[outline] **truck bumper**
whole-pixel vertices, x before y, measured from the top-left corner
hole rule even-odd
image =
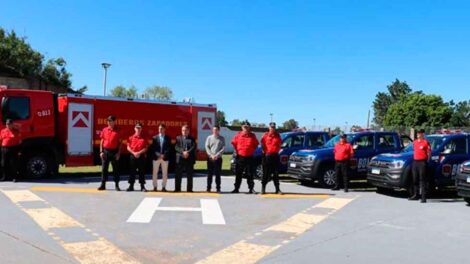
[[[368,167],[367,179],[368,183],[376,187],[379,187],[393,189],[404,188],[406,187],[404,183],[402,175],[403,175],[403,169],[396,169],[380,168]],[[379,173],[375,170],[380,170],[380,173]],[[372,173],[373,169],[375,173]]]
[[[310,163],[294,162],[289,161],[287,171],[288,176],[294,178],[301,180],[315,180],[315,166],[313,162]]]
[[[459,196],[467,198],[470,198],[470,183],[466,181],[469,177],[470,179],[470,174],[466,174],[462,173],[459,172],[456,177],[457,192]]]

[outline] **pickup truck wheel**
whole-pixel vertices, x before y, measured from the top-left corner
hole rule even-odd
[[[470,207],[470,197],[465,197],[464,199],[466,203],[467,201],[467,203]]]
[[[319,182],[323,188],[333,188],[336,184],[337,179],[336,174],[336,173],[333,167],[331,167],[326,169],[325,169],[322,174],[320,180],[319,178]]]
[[[52,171],[52,163],[51,161],[46,155],[37,153],[39,154],[32,154],[27,158],[25,166],[25,172],[27,177],[30,178],[42,178],[46,177],[50,175]]]

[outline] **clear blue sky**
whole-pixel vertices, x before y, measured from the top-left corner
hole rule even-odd
[[[278,123],[293,117],[305,126],[311,126],[315,117],[317,126],[353,124],[364,125],[375,94],[383,89],[396,78],[407,81],[413,89],[440,94],[447,100],[468,100],[470,96],[470,1],[397,1],[336,0],[313,1],[260,1],[256,0],[220,1],[102,1],[47,1],[3,0],[0,25],[27,37],[32,46],[49,57],[62,57],[67,60],[74,87],[89,86],[89,94],[102,94],[103,71],[100,62],[112,62],[108,77],[108,88],[121,84],[126,86],[134,85],[141,90],[154,84],[170,86],[173,90],[176,98],[193,97],[200,103],[217,103],[219,108],[226,112],[228,120],[237,118],[260,122],[269,122],[269,113],[274,113],[274,118]]]

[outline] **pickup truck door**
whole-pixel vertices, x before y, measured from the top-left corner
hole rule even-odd
[[[443,150],[439,157],[439,163],[437,167],[436,175],[438,184],[449,186],[453,184],[457,171],[459,165],[466,160],[470,159],[470,155],[468,147],[468,136],[463,136],[450,139],[443,147]]]
[[[354,157],[351,164],[351,169],[359,175],[363,175],[363,174],[367,173],[367,166],[371,158],[377,154],[374,147],[374,134],[364,134],[366,135],[361,135],[357,137],[353,140],[353,147],[355,152]]]

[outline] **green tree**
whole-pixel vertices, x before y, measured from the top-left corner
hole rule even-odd
[[[396,79],[393,83],[387,86],[387,92],[381,92],[377,93],[376,97],[373,103],[374,115],[373,122],[378,125],[383,125],[385,115],[386,115],[387,111],[391,105],[399,101],[403,98],[408,96],[412,91],[412,90],[406,82],[401,82],[400,80]]]
[[[168,87],[155,85],[155,86],[148,87],[143,93],[151,99],[166,100],[171,100],[173,97],[173,93],[172,89]]]
[[[135,86],[133,86],[129,87],[126,91],[126,96],[127,98],[131,98],[135,99],[138,98],[138,91]]]
[[[228,122],[226,120],[225,112],[223,111],[218,110],[216,114],[216,124],[220,125],[221,126],[227,126]]]
[[[233,121],[232,119],[231,126],[241,126],[242,121],[241,121],[238,119],[234,119]]]
[[[26,38],[22,37],[18,37],[14,31],[8,32],[1,28],[0,29],[0,73],[22,78],[37,78],[46,82],[49,83],[67,88],[71,88],[71,74],[66,69],[66,61],[62,58],[50,59],[44,64],[44,56],[40,53],[36,51],[26,42]]]
[[[111,96],[115,97],[126,98],[127,94],[127,90],[124,86],[120,85],[119,85],[110,90],[110,92]]]
[[[287,130],[292,130],[298,128],[298,122],[294,119],[290,119],[286,121],[283,124],[283,128]]]
[[[1,28],[0,29],[0,72],[19,77],[26,77],[39,76],[42,70],[43,55],[36,51],[26,42],[26,38],[17,36],[15,31],[8,32]]]
[[[384,118],[383,124],[386,126],[393,126],[397,127],[401,126],[412,127],[439,127],[448,126],[453,112],[451,106],[447,103],[443,101],[442,97],[435,95],[427,95],[421,92],[415,92],[396,103],[391,105]]]
[[[454,105],[453,102],[451,103],[453,107],[453,112],[452,116],[450,120],[450,125],[453,127],[470,127],[470,100],[466,101],[463,101],[458,103]]]

